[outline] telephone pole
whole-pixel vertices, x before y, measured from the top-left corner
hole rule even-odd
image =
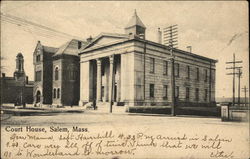
[[[176,105],[175,88],[175,59],[173,51],[174,48],[177,48],[178,42],[177,37],[178,39],[178,29],[177,25],[172,25],[164,29],[163,32],[164,36],[163,37],[164,41],[164,45],[167,45],[169,47],[171,55],[171,57],[170,59],[172,67],[171,72],[171,81],[172,99],[172,105],[171,114],[172,116],[176,116]]]
[[[242,61],[236,61],[235,58],[235,54],[233,54],[233,61],[226,62],[226,64],[231,64],[229,65],[233,64],[233,66],[229,68],[225,68],[227,69],[231,69],[234,71],[232,73],[228,73],[225,75],[233,75],[233,99],[232,104],[234,107],[235,103],[235,75],[239,73],[236,73],[235,70],[241,68],[243,67],[236,67],[235,64],[238,63],[242,63]]]
[[[247,89],[245,85],[244,88],[242,88],[244,92],[245,96],[245,108],[247,105],[247,99],[246,95],[248,90],[248,87]],[[249,99],[248,98],[248,100],[249,100]]]
[[[240,106],[240,80],[242,73],[241,68],[238,68],[238,75],[237,73],[238,77],[238,106]]]

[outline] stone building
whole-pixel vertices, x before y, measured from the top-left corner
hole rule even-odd
[[[28,79],[28,75],[27,77],[24,70],[24,58],[22,54],[23,53],[18,53],[16,57],[16,68],[14,74],[13,72],[13,77],[6,77],[4,72],[3,74],[2,72],[1,83],[1,103],[13,103],[16,105],[21,105],[25,103],[27,103],[31,104],[33,101],[33,93],[32,95],[33,87],[33,81],[29,81]]]
[[[34,99],[34,104],[42,104],[62,106],[63,105],[78,105],[79,97],[79,61],[78,50],[86,44],[85,42],[73,39],[64,44],[58,48],[50,47],[42,45],[40,41],[38,41],[37,45],[34,52],[33,57],[34,70],[35,80],[33,93]]]
[[[96,101],[99,106],[111,101],[112,98],[116,105],[140,106],[141,105],[167,105],[171,104],[171,74],[170,51],[168,46],[145,39],[146,35],[146,27],[135,12],[125,29],[125,34],[118,34],[102,33],[94,39],[81,50],[79,54],[80,58],[80,96],[79,105],[83,105],[90,102]],[[208,106],[215,102],[215,65],[217,61],[212,59],[178,49],[174,49],[175,61],[175,72],[176,98],[179,105],[193,105]]]

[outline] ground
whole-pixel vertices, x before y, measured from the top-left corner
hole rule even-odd
[[[157,135],[168,136],[180,136],[187,135],[191,141],[191,138],[199,138],[198,145],[202,143],[201,138],[207,136],[215,139],[217,135],[220,140],[232,139],[232,141],[225,143],[221,142],[219,147],[207,150],[201,149],[193,149],[188,151],[183,148],[181,151],[176,149],[166,149],[162,150],[161,148],[137,148],[135,153],[132,158],[153,158],[165,158],[166,154],[170,158],[249,158],[249,125],[245,122],[222,122],[220,118],[185,116],[178,116],[174,117],[167,115],[132,114],[124,113],[116,113],[111,114],[107,112],[96,112],[93,110],[88,110],[83,113],[67,113],[45,114],[38,116],[12,116],[2,121],[2,132],[7,136],[9,135],[4,129],[8,126],[14,127],[21,126],[45,127],[49,131],[49,126],[60,127],[64,127],[71,128],[75,126],[88,129],[88,134],[94,134],[106,131],[111,131],[115,134],[139,134],[141,133],[156,137]]]

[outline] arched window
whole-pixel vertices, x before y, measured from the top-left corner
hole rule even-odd
[[[70,80],[76,80],[77,78],[77,69],[74,65],[70,65],[68,68],[69,81]]]
[[[53,98],[56,98],[56,89],[54,87],[53,92]]]
[[[40,62],[41,60],[41,55],[39,53],[36,57],[36,62]]]
[[[60,88],[58,88],[57,91],[57,98],[60,98]]]
[[[59,78],[59,70],[57,66],[55,69],[55,80],[58,80]]]

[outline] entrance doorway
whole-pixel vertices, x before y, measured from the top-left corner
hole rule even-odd
[[[37,91],[36,96],[36,103],[39,103],[41,100],[41,92],[39,91]]]
[[[114,102],[117,102],[117,84],[115,84],[114,89]]]

